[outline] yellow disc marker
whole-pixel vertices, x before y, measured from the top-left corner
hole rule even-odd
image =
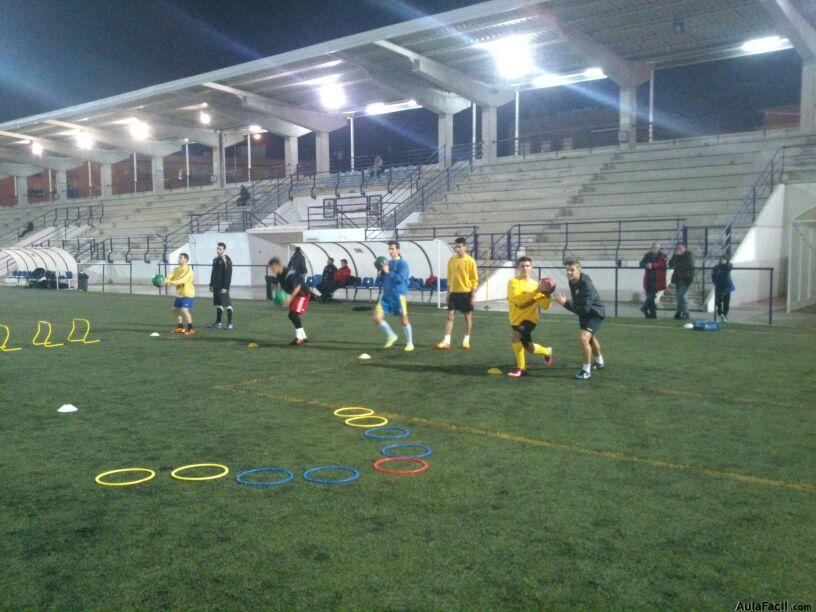
[[[199,481],[212,480],[224,477],[229,473],[229,468],[221,464],[207,463],[203,463],[201,464],[193,464],[184,466],[174,469],[171,473],[172,477],[179,480],[190,481]],[[203,467],[209,467],[221,469],[223,471],[221,472],[210,476],[188,477],[177,475],[182,471]]]
[[[156,475],[155,471],[147,468],[139,467],[131,467],[129,468],[115,469],[104,472],[95,477],[95,482],[98,484],[104,486],[131,486],[152,480]],[[102,480],[106,476],[119,473],[126,473],[129,472],[145,472],[149,474],[146,477],[130,481],[116,482],[106,482]]]
[[[368,408],[360,407],[344,407],[338,409],[334,411],[333,415],[341,418],[358,417],[363,417],[367,416],[374,415],[374,410]],[[350,413],[346,411],[362,411],[360,412]]]
[[[353,427],[370,428],[384,426],[389,422],[387,418],[374,415],[368,415],[364,416],[357,416],[346,419],[345,424]],[[357,423],[358,419],[359,421],[370,420],[378,420],[379,422],[368,424]]]

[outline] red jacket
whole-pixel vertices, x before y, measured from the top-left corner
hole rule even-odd
[[[656,255],[650,251],[645,254],[640,263],[640,267],[645,268],[646,263],[652,263],[652,269],[645,269],[643,280],[643,289],[647,290],[648,281],[650,276],[653,276],[655,284],[655,291],[662,291],[666,289],[666,269],[667,265],[665,252],[659,251]]]
[[[335,282],[341,283],[345,283],[351,275],[351,270],[349,266],[339,268],[335,274],[334,278]]]

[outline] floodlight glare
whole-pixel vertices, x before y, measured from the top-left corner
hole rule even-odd
[[[42,156],[43,152],[43,148],[42,147],[38,142],[34,141],[31,144],[31,151],[33,155],[38,156]]]
[[[92,137],[85,132],[77,131],[74,136],[78,147],[82,149],[91,149],[94,145],[94,141]]]
[[[320,87],[318,91],[321,103],[326,109],[338,109],[345,105],[346,101],[346,97],[345,92],[342,86],[336,83],[326,83]]]
[[[749,40],[742,45],[741,48],[746,54],[755,54],[776,51],[790,47],[789,39],[776,36],[772,36]]]
[[[477,46],[490,52],[493,56],[500,74],[504,78],[509,79],[521,77],[531,72],[534,68],[529,39],[528,35],[514,35],[502,39],[479,43]]]
[[[259,134],[264,131],[262,127],[254,124],[247,127],[250,133],[255,134]]]
[[[203,111],[202,110],[199,114],[199,120],[201,124],[206,125],[210,125],[211,121],[211,115]]]
[[[603,79],[607,77],[601,68],[594,67],[588,69],[584,71],[583,75],[588,79]]]
[[[254,134],[253,134],[252,138],[257,141],[261,139],[261,135],[260,133],[256,133]]]
[[[148,138],[150,131],[149,126],[145,123],[139,120],[135,120],[130,124],[129,129],[131,136],[136,140],[144,140]]]
[[[569,79],[561,75],[546,73],[548,74],[543,74],[536,77],[532,80],[532,85],[537,88],[545,88],[561,86],[569,82]]]
[[[367,115],[374,115],[381,114],[385,111],[386,105],[380,101],[376,103],[372,103],[367,105],[365,109]]]

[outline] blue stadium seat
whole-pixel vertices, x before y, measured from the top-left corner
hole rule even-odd
[[[448,289],[448,283],[447,279],[442,278],[440,282],[440,290],[443,291],[447,291]]]
[[[320,284],[322,280],[322,274],[315,274],[312,278],[312,285],[309,286],[316,286]]]

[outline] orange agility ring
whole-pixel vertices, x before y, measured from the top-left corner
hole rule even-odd
[[[375,470],[383,473],[395,475],[406,475],[417,474],[425,471],[429,468],[429,464],[423,459],[416,457],[385,457],[378,460],[374,463]],[[407,470],[395,470],[384,468],[381,466],[386,463],[396,462],[396,461],[417,463],[421,466],[415,469]]]

